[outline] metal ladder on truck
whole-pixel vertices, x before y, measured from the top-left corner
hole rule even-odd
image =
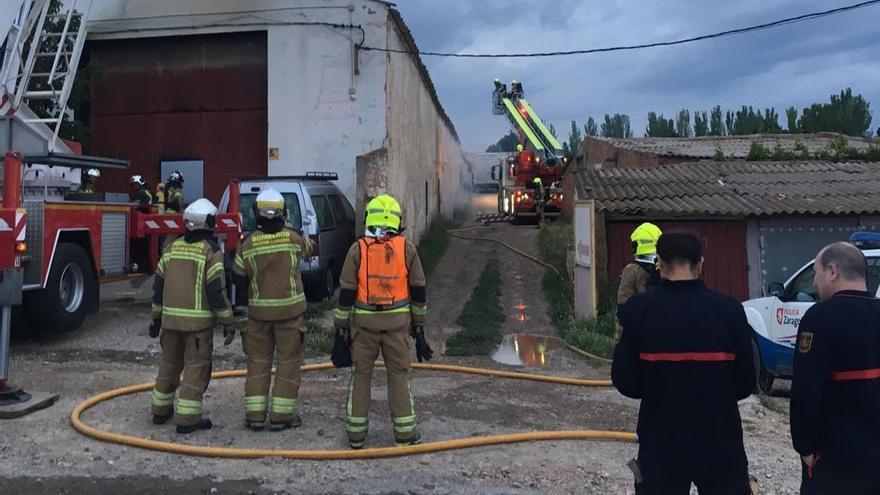
[[[19,206],[20,191],[13,185],[21,182],[21,155],[50,156],[55,153],[70,153],[70,149],[59,137],[86,37],[86,21],[92,0],[65,0],[59,12],[51,12],[51,0],[3,0],[0,4],[0,29],[6,42],[0,73],[0,151],[5,153],[3,171],[4,180],[3,201],[0,210],[0,274],[4,280],[22,280],[22,270],[17,248],[18,240],[24,233],[26,214]],[[15,417],[49,406],[58,398],[57,394],[30,394],[8,383],[9,351],[12,306],[21,304],[22,290],[3,289],[0,293],[0,400],[0,419]],[[30,105],[40,101],[48,102],[42,114],[37,113]]]
[[[493,94],[493,113],[497,115],[505,115],[508,119],[511,126],[534,151],[543,155],[545,162],[555,158],[561,162],[563,148],[561,144],[544,123],[524,97],[522,83],[515,81],[511,82],[510,91],[502,81],[495,79],[495,90]]]

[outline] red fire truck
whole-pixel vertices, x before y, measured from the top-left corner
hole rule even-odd
[[[512,128],[520,138],[519,150],[507,159],[503,171],[500,166],[493,170],[493,178],[499,181],[498,211],[517,223],[524,218],[536,217],[539,188],[533,183],[536,178],[541,179],[545,195],[545,217],[554,218],[560,215],[562,204],[562,169],[566,159],[563,155],[562,146],[536,113],[524,96],[522,84],[516,81],[511,82],[510,89],[496,78],[493,96],[493,113],[507,117]]]
[[[63,13],[50,13],[50,0],[5,0],[0,3],[0,29],[6,29],[4,58],[0,74],[0,152],[4,153],[2,171],[2,206],[0,210],[0,353],[0,406],[26,401],[26,394],[6,385],[12,308],[22,306],[21,316],[29,328],[47,332],[70,332],[80,327],[87,313],[98,310],[100,283],[151,276],[158,261],[160,236],[179,235],[185,231],[182,215],[159,215],[155,206],[130,203],[127,194],[75,193],[81,181],[80,169],[128,168],[127,161],[84,156],[74,152],[76,146],[58,137],[86,34],[87,13],[76,8],[89,1],[65,0]],[[240,215],[234,213],[218,215],[216,233],[227,256],[233,252],[240,239]],[[50,101],[52,110],[46,115],[39,115],[29,107],[33,101]],[[238,212],[238,187],[231,187],[230,211]],[[50,59],[51,65],[37,60]]]

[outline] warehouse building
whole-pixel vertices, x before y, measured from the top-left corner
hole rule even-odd
[[[122,191],[131,172],[143,175],[153,184],[176,168],[185,173],[187,201],[203,194],[216,202],[230,178],[297,175],[312,171],[338,173],[338,185],[360,213],[368,198],[384,191],[398,196],[404,209],[408,231],[418,238],[436,214],[451,215],[470,179],[454,126],[441,105],[427,70],[417,55],[414,38],[392,3],[375,0],[264,0],[245,2],[230,0],[196,0],[184,2],[168,0],[95,0],[91,16],[87,59],[92,71],[89,121],[92,137],[89,153],[130,159],[133,167],[129,174],[107,173],[100,188]]]

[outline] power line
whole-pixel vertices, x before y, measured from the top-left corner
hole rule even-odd
[[[497,54],[469,53],[434,52],[421,51],[415,52],[409,50],[364,46],[360,48],[367,50],[396,53],[415,54],[426,56],[461,58],[519,58],[565,56],[644,49],[658,47],[679,45],[753,32],[806,21],[872,6],[878,4],[880,0],[871,0],[847,6],[819,12],[815,12],[748,27],[735,29],[678,40],[588,49],[548,52]]]

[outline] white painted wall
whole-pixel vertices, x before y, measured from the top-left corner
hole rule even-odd
[[[454,137],[451,130],[442,119],[429,91],[422,81],[422,77],[414,60],[408,54],[388,53],[387,99],[388,103],[387,118],[388,137],[385,144],[389,151],[388,170],[386,176],[389,193],[398,197],[404,210],[406,224],[412,238],[419,238],[425,231],[433,218],[439,213],[451,217],[459,201],[463,172],[466,168],[459,143]],[[399,33],[393,23],[388,24],[388,40],[389,48],[401,50],[406,48]]]

